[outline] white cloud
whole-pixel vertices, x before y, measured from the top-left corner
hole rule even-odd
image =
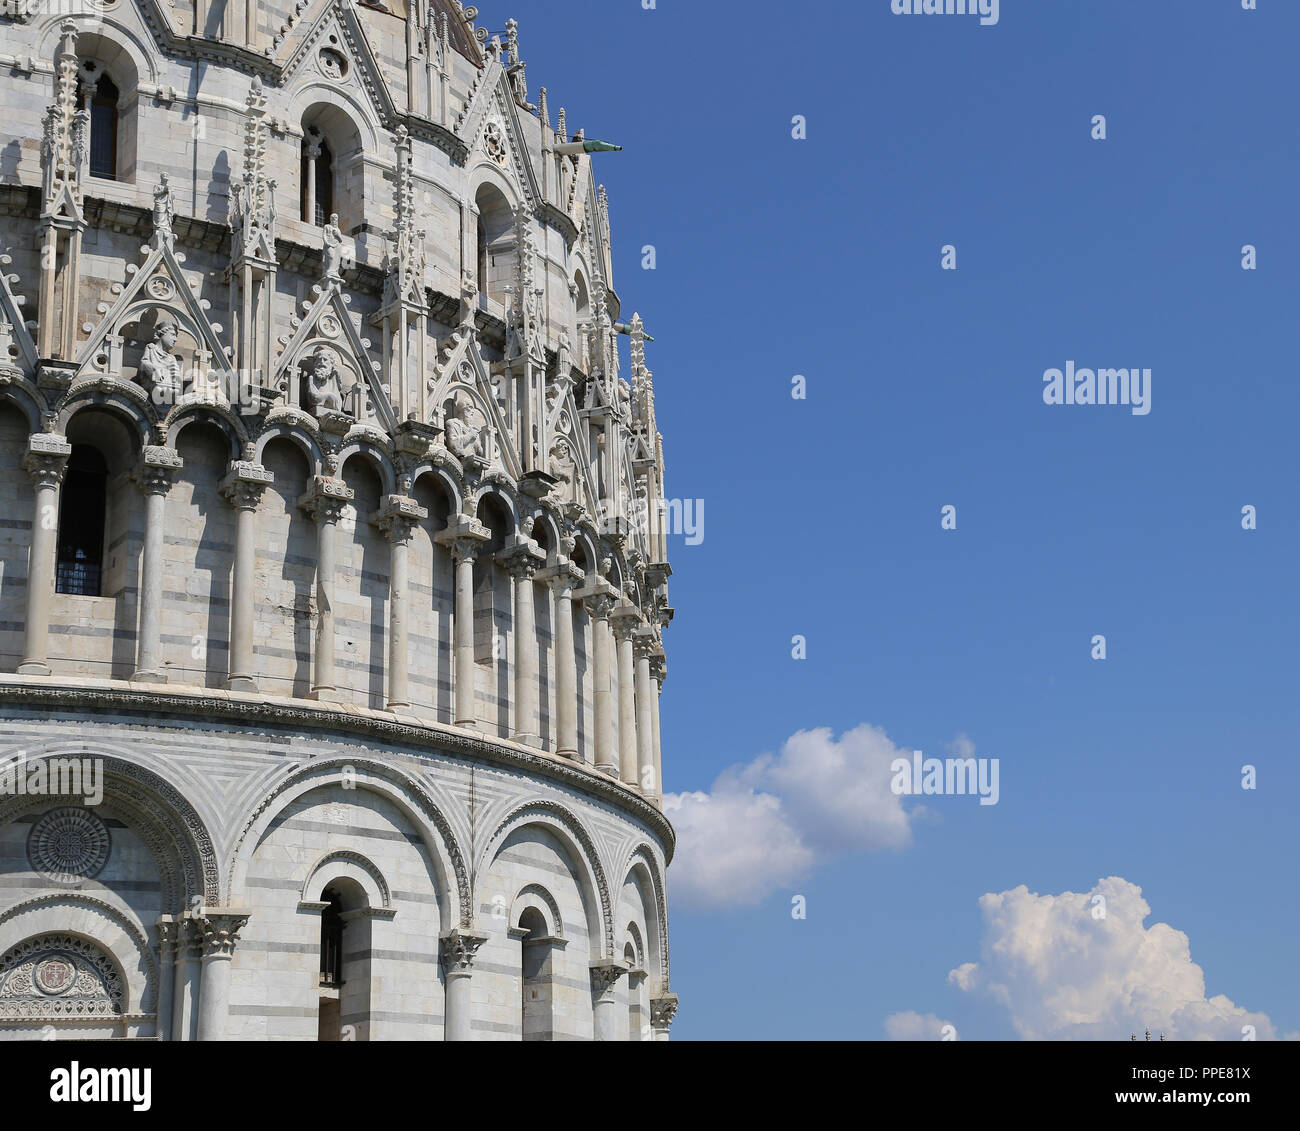
[[[895,757],[911,754],[894,746],[882,730],[863,724],[835,739],[830,727],[798,732],[786,742],[778,756],[767,754],[718,776],[710,791],[665,795],[664,806],[677,831],[678,843],[671,871],[673,900],[695,907],[715,908],[753,904],[805,877],[817,861],[833,853],[903,847],[911,842],[909,812],[890,788],[890,763]]]
[[[948,1039],[956,1039],[955,1028],[948,1022],[931,1013],[922,1015],[912,1011],[892,1014],[884,1020],[884,1027],[887,1038],[892,1041],[941,1041],[949,1034],[944,1031],[951,1028],[954,1035]]]
[[[949,982],[962,991],[993,1001],[1008,1011],[1013,1027],[1025,1039],[1125,1039],[1148,1028],[1173,1040],[1242,1040],[1242,1026],[1254,1025],[1258,1040],[1274,1039],[1277,1035],[1267,1014],[1248,1011],[1221,994],[1207,999],[1203,970],[1192,961],[1188,936],[1165,923],[1142,926],[1151,911],[1138,886],[1114,876],[1099,880],[1091,892],[1037,895],[1022,885],[1006,892],[986,894],[979,899],[985,927],[978,961],[959,966],[948,974]],[[1104,919],[1094,913],[1103,906],[1104,899]]]

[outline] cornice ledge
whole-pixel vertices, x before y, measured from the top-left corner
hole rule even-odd
[[[665,866],[672,861],[676,832],[660,810],[613,779],[507,740],[495,739],[409,716],[404,719],[352,705],[341,707],[300,700],[273,701],[236,692],[141,690],[137,685],[115,686],[104,681],[86,681],[84,686],[63,685],[50,677],[0,676],[0,705],[36,706],[138,714],[157,717],[173,713],[310,730],[333,731],[367,735],[393,743],[432,747],[543,777],[627,811],[656,832],[664,848]]]

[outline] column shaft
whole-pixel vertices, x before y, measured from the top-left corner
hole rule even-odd
[[[626,784],[636,788],[638,782],[638,738],[635,697],[635,675],[631,626],[625,623],[616,631],[618,663],[620,778]]]
[[[392,710],[409,707],[408,673],[409,659],[407,605],[409,549],[409,529],[403,534],[391,536],[389,631],[389,681],[388,708]]]
[[[60,486],[72,447],[59,436],[39,434],[31,437],[24,465],[33,479],[34,499],[26,594],[24,656],[17,673],[24,675],[48,675],[48,631],[54,580],[59,514]]]
[[[515,588],[515,681],[515,740],[534,745],[539,743],[538,710],[538,647],[534,611],[534,591],[533,570],[525,568],[516,572],[513,580]]]
[[[657,779],[654,756],[655,734],[653,719],[654,700],[657,696],[657,687],[651,679],[649,649],[638,640],[635,684],[637,745],[636,754],[639,787],[646,796],[654,798],[660,796],[660,785]]]
[[[146,447],[137,479],[146,501],[146,529],[138,594],[139,611],[136,670],[131,679],[141,682],[167,682],[161,663],[160,646],[164,535],[166,516],[165,501],[174,474],[183,464],[178,454],[166,448]]]
[[[473,551],[466,547],[460,547],[456,553],[455,575],[456,583],[454,614],[455,725],[473,728],[477,725],[475,697],[475,671],[473,641],[474,598],[473,591]]]
[[[563,579],[555,586],[555,663],[557,743],[556,752],[562,757],[577,758],[577,683],[572,601],[569,579]]]
[[[595,761],[596,769],[614,776],[618,774],[617,754],[614,748],[614,708],[611,684],[610,637],[608,622],[608,602],[599,599],[590,605],[594,648],[593,673],[596,741]]]

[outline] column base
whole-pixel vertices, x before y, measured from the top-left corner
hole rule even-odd
[[[46,661],[25,661],[19,665],[16,674],[27,676],[48,676],[52,674],[52,670]]]
[[[539,735],[535,734],[514,734],[511,740],[521,744],[537,748],[541,748],[543,744]]]
[[[226,690],[248,693],[256,693],[260,690],[256,681],[254,678],[245,676],[235,676],[227,680],[225,686]]]
[[[476,730],[480,729],[477,719],[469,720],[459,720],[454,720],[453,725],[459,728],[471,730]]]
[[[159,671],[154,670],[150,671],[138,671],[132,674],[131,678],[131,682],[150,684],[166,684],[168,681],[166,674]]]
[[[619,766],[613,763],[605,764],[596,763],[595,769],[599,772],[616,779],[619,777]]]
[[[572,760],[578,760],[578,752],[576,748],[562,748],[556,750],[557,756]]]
[[[403,702],[391,701],[386,704],[386,710],[390,712],[405,712],[410,710],[413,705],[409,702]]]
[[[307,699],[325,703],[338,702],[340,698],[339,694],[336,688],[332,687],[315,687],[307,695]]]

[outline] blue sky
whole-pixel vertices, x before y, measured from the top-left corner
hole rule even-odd
[[[597,160],[611,199],[616,291],[646,319],[672,497],[704,499],[703,543],[674,538],[669,674],[662,703],[665,789],[714,795],[717,775],[735,765],[754,797],[770,797],[811,859],[800,879],[771,873],[750,906],[679,898],[708,843],[669,872],[676,1038],[884,1038],[886,1017],[911,1013],[952,1023],[963,1039],[1103,1035],[1142,1015],[1191,1037],[1199,1022],[1173,1016],[1190,969],[1163,923],[1186,936],[1212,1003],[1195,1015],[1265,1014],[1278,1036],[1300,1030],[1296,893],[1297,697],[1296,317],[1298,4],[1269,0],[1246,12],[1238,1],[1003,0],[997,26],[958,16],[893,16],[889,1],[748,5],[518,0],[479,21],[517,17],[532,91],[543,84],[574,126],[627,147]],[[753,760],[818,727],[832,756],[860,723],[881,729],[896,747],[944,757],[960,735],[1001,765],[998,805],[955,796],[893,800],[896,836],[844,833],[828,837],[815,805],[845,785]],[[1043,404],[1043,372],[1066,364],[1152,369],[1152,411]],[[1105,876],[1116,910],[1104,941],[1071,918]],[[1078,985],[1100,1022],[1089,1034],[1063,1021],[1059,990]],[[980,897],[1020,887],[1053,901],[1007,896],[1002,915],[981,911]],[[1002,957],[1038,946],[1056,955],[1045,965]],[[940,530],[940,507],[957,507],[957,531]],[[940,270],[942,245],[956,245],[957,271]],[[1258,270],[1242,271],[1242,245],[1258,247]],[[1244,763],[1258,767],[1258,789],[1240,788]],[[656,271],[639,269],[643,244],[657,248]],[[807,400],[790,398],[792,375],[807,377]],[[1242,506],[1257,507],[1258,530],[1241,529]],[[1107,140],[1090,137],[1094,113],[1107,116]],[[979,962],[965,990],[948,972]],[[1106,635],[1107,659],[1090,658],[1093,634]],[[793,115],[807,116],[807,140],[791,138]],[[791,659],[793,635],[807,637],[807,660]],[[791,919],[793,895],[806,897],[807,919]],[[841,772],[874,764],[850,752]]]

